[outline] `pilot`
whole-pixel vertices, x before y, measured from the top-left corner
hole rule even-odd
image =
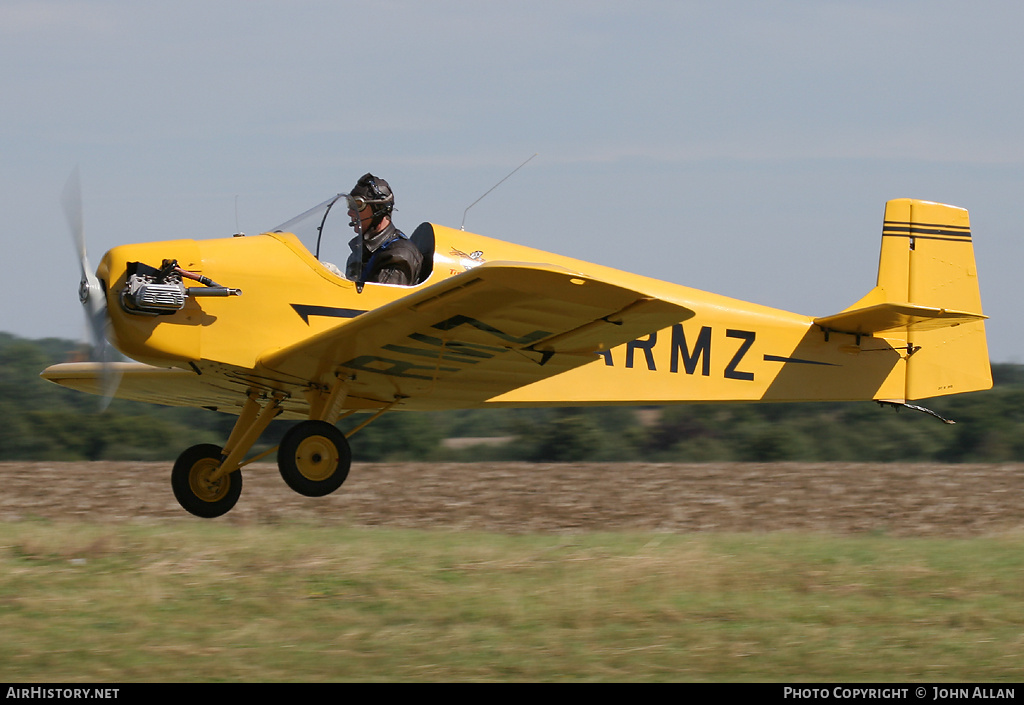
[[[358,235],[348,243],[353,251],[347,263],[346,275],[353,280],[410,286],[418,283],[422,262],[422,255],[416,246],[391,222],[391,214],[394,207],[394,195],[386,181],[367,172],[357,183],[350,193],[348,199],[350,223]]]

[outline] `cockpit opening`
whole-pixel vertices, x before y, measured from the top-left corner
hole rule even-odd
[[[435,245],[433,227],[428,223],[422,223],[408,236],[393,227],[379,238],[363,238],[357,209],[362,205],[358,199],[343,193],[333,197],[274,228],[271,232],[289,232],[295,235],[322,265],[337,276],[356,282],[360,286],[366,282],[370,264],[378,266],[389,258],[415,262],[415,272],[410,272],[408,265],[400,263],[404,267],[400,281],[392,281],[382,278],[383,283],[395,283],[408,286],[415,286],[427,280],[432,272]]]

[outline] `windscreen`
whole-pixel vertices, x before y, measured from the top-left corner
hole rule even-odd
[[[321,262],[333,264],[344,276],[346,269],[346,264],[354,256],[350,241],[358,245],[362,243],[359,220],[350,218],[347,194],[339,194],[304,212],[273,229],[273,232],[292,232],[312,254]],[[354,258],[358,261],[361,257],[361,253],[355,253]]]

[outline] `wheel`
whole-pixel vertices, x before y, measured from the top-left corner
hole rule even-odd
[[[239,470],[213,481],[209,479],[213,472],[219,468],[221,460],[221,448],[211,444],[200,444],[186,449],[177,459],[172,470],[171,481],[173,492],[180,505],[186,510],[194,515],[204,518],[214,518],[224,514],[234,507],[240,496],[242,487],[242,476]]]
[[[318,497],[330,494],[343,484],[348,475],[351,463],[351,453],[349,445],[343,433],[333,425],[323,421],[313,420],[298,423],[285,434],[278,451],[278,462],[279,470],[286,484],[297,493],[311,497]]]

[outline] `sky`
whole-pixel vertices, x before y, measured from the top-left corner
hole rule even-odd
[[[1024,363],[1024,318],[1015,310],[1024,289],[1021,197],[1024,192],[1024,41],[1024,3],[1014,1],[672,0],[419,1],[179,0],[175,2],[0,0],[0,219],[5,274],[0,279],[0,330],[25,337],[86,338],[84,317],[77,299],[79,266],[61,207],[61,191],[73,169],[80,168],[86,236],[92,263],[117,244],[181,238],[210,238],[265,231],[352,185],[367,170],[388,180],[396,194],[395,224],[408,232],[426,220],[487,235],[729,296],[813,316],[834,314],[860,299],[875,283],[884,203],[907,196],[969,208],[992,361]],[[534,153],[529,163],[466,212],[467,207]]]

